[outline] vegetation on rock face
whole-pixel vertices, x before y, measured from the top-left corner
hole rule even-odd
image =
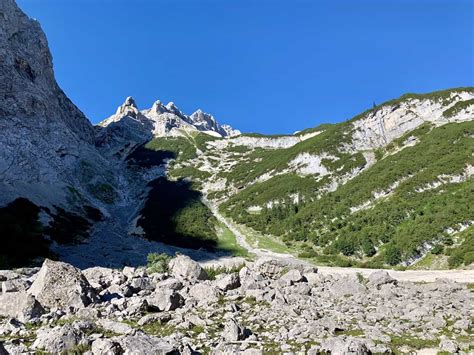
[[[450,124],[436,128],[424,125],[408,135],[418,136],[419,142],[415,145],[398,151],[397,147],[402,145],[407,136],[395,141],[382,154],[387,156],[336,190],[316,197],[316,193],[324,184],[324,179],[317,182],[311,178],[304,178],[289,174],[281,175],[251,186],[228,199],[221,207],[224,212],[236,221],[261,232],[281,236],[288,240],[310,241],[329,254],[340,253],[346,256],[364,258],[373,257],[373,262],[394,265],[418,255],[426,243],[448,245],[452,239],[446,232],[447,227],[456,228],[462,224],[468,223],[474,214],[472,210],[473,179],[456,183],[442,183],[438,186],[430,187],[435,182],[441,181],[443,176],[461,175],[468,165],[474,165],[472,154],[474,150],[473,136],[474,126],[472,122]],[[249,212],[249,208],[254,205],[263,207],[259,213]],[[270,206],[264,206],[273,197],[280,202]],[[451,264],[455,264],[455,259],[460,260],[460,256],[451,256]],[[300,198],[297,202],[290,196],[298,193]],[[380,198],[373,197],[378,193]]]
[[[170,152],[179,160],[188,160],[196,157],[196,148],[190,142],[187,138],[183,137],[167,137],[166,139],[162,138],[156,138],[147,143],[144,147],[149,150],[155,151]]]
[[[471,106],[474,106],[474,98],[470,100],[462,101],[458,102],[450,108],[446,110],[443,112],[443,116],[448,118],[454,116],[458,113],[467,108]]]
[[[107,204],[112,204],[116,199],[118,194],[117,193],[111,185],[106,183],[99,183],[95,184],[91,184],[88,186],[89,190],[92,194],[94,196],[101,201]]]
[[[144,207],[141,212],[141,217],[138,221],[138,225],[142,227],[146,233],[147,238],[173,245],[191,248],[198,248],[203,247],[212,248],[216,246],[217,242],[217,237],[215,228],[217,221],[210,211],[201,201],[201,193],[192,189],[189,182],[184,180],[170,181],[163,177],[161,177],[148,184],[151,188],[149,195]]]
[[[451,268],[455,268],[461,266],[466,266],[474,263],[474,226],[471,226],[457,236],[462,240],[462,241],[458,247],[450,248],[445,252],[449,255],[448,263]]]

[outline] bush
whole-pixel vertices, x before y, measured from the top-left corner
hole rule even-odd
[[[392,265],[396,265],[401,262],[401,252],[398,247],[392,244],[391,244],[387,246],[384,259],[387,264]]]
[[[431,251],[432,254],[437,255],[441,254],[444,250],[444,247],[442,245],[438,244],[439,245],[434,246]]]
[[[147,267],[149,272],[154,273],[164,273],[168,272],[169,268],[168,266],[171,259],[171,256],[168,255],[164,253],[159,254],[157,253],[150,253],[147,257],[147,263],[148,261]]]
[[[242,264],[239,264],[241,265],[236,265],[229,267],[222,266],[212,267],[206,267],[204,268],[210,280],[215,280],[218,275],[223,274],[228,274],[238,272],[246,265]]]
[[[448,264],[450,268],[454,268],[459,266],[463,264],[463,257],[461,253],[453,253],[448,259]]]

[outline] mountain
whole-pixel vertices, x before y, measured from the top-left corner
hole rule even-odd
[[[239,135],[240,131],[234,129],[227,125],[220,125],[211,114],[205,113],[200,109],[189,116],[180,111],[173,102],[163,105],[159,100],[155,102],[151,108],[140,111],[132,97],[127,97],[124,103],[117,109],[115,114],[99,123],[99,130],[97,136],[97,142],[99,147],[107,147],[108,154],[109,152],[119,153],[125,144],[132,148],[135,144],[143,144],[155,137],[179,137],[201,132],[217,137],[227,137]]]
[[[206,259],[214,256],[247,255],[248,250],[267,249],[291,254],[319,264],[337,265],[427,267],[471,267],[474,260],[473,216],[474,88],[456,88],[425,94],[408,94],[377,106],[339,124],[325,124],[289,135],[269,136],[258,134],[242,134],[200,110],[187,116],[173,104],[156,101],[150,109],[140,110],[133,98],[128,97],[112,116],[94,127],[56,84],[47,41],[38,23],[22,13],[13,0],[5,0],[0,3],[0,78],[0,235],[4,239],[0,255],[0,267],[21,266],[47,255],[73,263],[77,266],[139,264],[145,262],[146,254],[156,250],[188,252]]]
[[[340,124],[324,125],[287,136],[242,135],[228,139],[219,139],[206,142],[196,157],[178,163],[171,168],[170,175],[192,178],[210,201],[220,205],[220,212],[242,227],[248,235],[253,236],[255,246],[264,245],[278,251],[287,251],[320,263],[328,262],[343,265],[380,266],[385,264],[410,266],[423,262],[444,267],[466,265],[473,263],[473,172],[474,88],[460,88],[425,94],[409,94],[382,104]]]

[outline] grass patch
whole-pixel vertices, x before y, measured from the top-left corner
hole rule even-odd
[[[413,349],[418,349],[416,350],[427,348],[433,348],[439,346],[439,339],[430,340],[426,339],[422,339],[418,337],[414,336],[390,336],[391,340],[390,344],[393,348],[397,349],[404,346],[407,346]]]
[[[223,224],[221,222],[219,229],[217,244],[216,249],[220,251],[228,252],[234,256],[248,258],[249,254],[247,250],[239,245],[234,234]]]
[[[164,273],[168,272],[169,268],[169,263],[172,258],[172,257],[164,253],[159,254],[157,253],[150,253],[147,257],[147,266],[148,272],[153,273]]]
[[[242,264],[239,264],[241,265],[237,265],[230,267],[221,266],[215,267],[206,267],[204,268],[210,280],[215,280],[218,275],[223,274],[229,274],[238,272],[246,265]]]

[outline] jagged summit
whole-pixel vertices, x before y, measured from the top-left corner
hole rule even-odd
[[[117,110],[115,114],[117,116],[124,116],[131,115],[135,116],[138,112],[138,108],[134,99],[130,96],[128,97],[127,97],[123,104],[117,108]]]
[[[228,125],[220,125],[213,116],[199,109],[189,116],[183,113],[172,101],[165,105],[159,100],[155,101],[151,108],[143,110],[139,110],[135,100],[131,97],[127,97],[124,103],[118,107],[116,113],[105,120],[99,123],[99,126],[107,129],[113,122],[115,129],[117,125],[129,125],[130,118],[141,124],[136,127],[143,130],[143,134],[148,133],[155,137],[166,136],[179,136],[193,131],[197,131],[220,137],[225,137],[239,135],[240,131],[234,129]]]

